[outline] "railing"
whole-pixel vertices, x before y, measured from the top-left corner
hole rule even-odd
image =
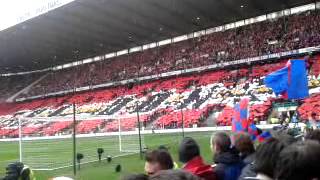
[[[188,128],[184,128],[185,133],[186,132],[206,132],[227,131],[231,131],[233,127],[229,126],[218,126],[214,127],[206,127]],[[175,129],[165,129],[147,130],[143,130],[142,129],[141,134],[164,134],[177,133],[181,133],[181,128],[177,128]],[[53,136],[33,137],[23,137],[23,140],[27,141],[38,140],[59,139],[66,139],[71,138],[71,134],[67,135]],[[117,136],[119,135],[119,132],[108,132],[106,133],[82,134],[77,135],[78,138],[90,137]],[[264,125],[257,125],[257,127],[264,130],[269,129],[271,129],[276,126],[280,126],[280,124],[266,124]],[[123,131],[122,130],[121,135],[136,135],[138,134],[138,130],[134,130],[136,131]],[[3,139],[0,139],[0,142],[4,142],[19,141],[19,138],[7,138]],[[298,127],[305,127],[305,123],[300,123],[299,122]],[[297,124],[293,123],[288,124],[291,127],[293,127]]]

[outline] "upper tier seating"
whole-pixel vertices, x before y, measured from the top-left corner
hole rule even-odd
[[[40,74],[30,74],[24,75],[12,76],[4,77],[0,76],[0,85],[1,83],[0,90],[0,102],[2,102],[6,100],[8,98],[26,87],[38,79],[42,76],[41,72]]]
[[[313,11],[294,15],[284,18],[274,19],[248,25],[234,29],[218,32],[203,36],[139,52],[112,58],[112,59],[48,73],[48,76],[31,88],[28,93],[22,95],[19,97],[27,97],[37,95],[41,95],[66,90],[70,90],[76,87],[90,86],[127,79],[156,74],[171,71],[210,65],[218,62],[229,61],[292,50],[307,47],[320,45],[320,14]],[[255,77],[260,70],[256,69],[251,75]],[[319,74],[319,67],[314,71]]]

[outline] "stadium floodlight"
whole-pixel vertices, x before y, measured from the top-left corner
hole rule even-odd
[[[81,160],[82,158],[83,160],[84,156],[82,153],[77,153],[76,158],[77,158],[78,168],[80,171],[80,166]]]
[[[101,158],[103,153],[104,153],[104,149],[102,148],[98,148],[97,150],[99,161],[100,162],[101,162]]]

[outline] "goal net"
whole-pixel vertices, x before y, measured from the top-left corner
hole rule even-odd
[[[102,160],[104,160],[108,157],[117,157],[140,152],[140,145],[139,140],[141,138],[141,148],[144,149],[144,138],[142,134],[139,139],[138,123],[138,119],[137,116],[133,116],[124,118],[116,117],[97,116],[84,118],[76,117],[76,137],[74,142],[73,135],[74,126],[72,117],[65,118],[39,118],[35,119],[31,118],[19,118],[21,127],[21,132],[18,126],[14,133],[16,138],[21,134],[21,138],[15,139],[19,141],[21,154],[20,154],[22,162],[34,169],[39,170],[51,170],[73,166],[73,142],[76,146],[76,153],[80,153],[83,154],[83,159],[81,159],[81,164],[98,161],[98,148],[102,148],[104,152],[102,154]],[[143,115],[139,119],[143,125]]]

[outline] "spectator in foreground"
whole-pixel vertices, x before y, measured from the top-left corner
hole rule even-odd
[[[320,129],[316,129],[314,130],[310,130],[305,137],[305,139],[312,140],[314,140],[320,143]]]
[[[2,179],[5,180],[35,180],[35,178],[32,170],[26,165],[20,162],[10,163],[6,168],[6,176]]]
[[[169,152],[169,148],[163,145],[161,145],[157,148],[160,150],[164,150]],[[178,164],[174,161],[173,160],[174,168],[174,169],[178,169],[179,168]]]
[[[276,180],[316,180],[320,179],[320,144],[316,141],[308,140],[304,142],[298,142],[291,145],[286,148],[280,153],[276,168],[275,175]]]
[[[283,146],[288,146],[296,142],[298,140],[293,136],[295,135],[291,135],[289,134],[293,134],[291,130],[289,129],[287,130],[283,130],[271,131],[272,137],[273,137],[278,140],[282,143],[285,145]]]
[[[160,171],[159,173],[155,175],[150,177],[149,180],[201,180],[200,178],[188,172],[180,170],[163,170],[165,171]]]
[[[57,177],[53,178],[48,180],[74,180],[72,178],[66,177]]]
[[[164,170],[173,169],[174,166],[172,158],[168,151],[164,150],[154,150],[152,151],[147,153],[145,157],[146,162],[145,163],[145,171],[147,175],[153,175],[160,171],[160,170]]]
[[[187,137],[182,140],[182,141],[179,147],[179,162],[180,160],[183,164],[183,168],[182,169],[202,178],[202,179],[207,180],[215,180],[216,176],[211,166],[206,164],[205,164],[203,159],[200,155],[200,149],[197,143],[193,138]]]
[[[256,179],[261,180],[271,180],[274,176],[274,172],[276,165],[276,163],[279,157],[280,152],[286,147],[285,143],[284,143],[279,140],[275,138],[270,138],[260,145],[258,147],[255,156],[254,167],[257,174]],[[248,179],[248,177],[245,178]]]
[[[252,162],[253,162],[255,150],[254,145],[250,137],[247,133],[238,133],[235,137],[235,141],[234,145],[235,147],[239,152],[240,157],[246,165],[251,163]]]
[[[237,150],[235,148],[231,147],[231,142],[230,138],[228,134],[224,132],[220,132],[215,134],[211,137],[211,146],[212,152],[214,152],[214,163],[216,173],[219,180],[237,180],[240,176],[243,165],[243,164]]]
[[[123,180],[148,180],[148,176],[144,174],[133,174],[131,175],[125,176],[125,177],[121,179]]]
[[[241,180],[246,178],[244,177],[255,177],[256,175],[253,164],[255,154],[255,150],[254,145],[249,134],[245,133],[240,133],[235,135],[235,140],[234,144],[235,148],[239,151],[240,159],[241,157],[244,166],[245,166],[242,170],[241,174],[239,178]]]

